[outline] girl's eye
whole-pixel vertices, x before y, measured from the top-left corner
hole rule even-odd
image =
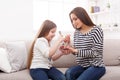
[[[72,19],[76,21],[78,19],[76,18]]]

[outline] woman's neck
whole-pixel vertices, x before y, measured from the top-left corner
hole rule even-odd
[[[91,26],[87,26],[85,25],[81,27],[80,31],[82,34],[86,34],[86,33],[90,32],[93,27]]]

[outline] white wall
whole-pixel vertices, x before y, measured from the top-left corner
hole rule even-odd
[[[99,4],[101,8],[101,11],[108,11],[107,13],[104,13],[98,16],[98,20],[97,23],[100,24],[104,25],[108,27],[114,27],[114,24],[118,24],[119,27],[120,25],[120,7],[119,9],[120,5],[119,2],[120,4],[120,0],[113,0],[115,1],[111,0],[106,1],[107,0],[103,0],[101,1],[97,2],[101,4]],[[107,5],[108,1],[109,1],[110,6],[110,7],[108,10]],[[104,4],[103,5],[103,3],[104,3]],[[107,7],[107,10],[106,9]]]
[[[34,29],[33,24],[33,0],[0,0],[0,40],[10,39],[11,41],[11,39],[16,40],[23,39],[27,39],[31,38],[30,39],[34,37],[35,33],[33,27]],[[120,36],[117,32],[117,34],[112,34],[112,37],[111,34],[106,35],[111,38],[115,38],[116,35],[116,38],[120,38]],[[114,15],[113,13],[113,16],[110,17],[116,16],[116,13],[117,12],[119,12],[120,13],[120,11],[118,11],[119,10],[117,7],[117,11],[116,11]],[[120,19],[118,15],[117,18],[114,19],[117,19],[117,22],[120,21]],[[111,6],[112,10],[114,6],[112,6]],[[118,2],[119,2],[119,0],[115,0]],[[111,5],[113,5],[113,3],[112,3]],[[116,6],[118,7],[120,5]],[[112,20],[114,21],[113,18]],[[115,4],[115,1],[114,3]]]
[[[0,0],[0,39],[11,39],[9,40],[13,39],[17,40],[21,39],[32,38],[33,36],[33,0]]]
[[[39,28],[41,24],[45,19],[49,19],[56,23],[57,27],[57,30],[60,31],[74,31],[74,30],[70,21],[69,16],[70,11],[74,8],[78,6],[81,6],[85,8],[88,8],[88,6],[86,5],[88,1],[86,0],[33,0],[33,10],[34,8],[33,17],[33,21],[34,19],[33,24],[34,30],[36,33]]]

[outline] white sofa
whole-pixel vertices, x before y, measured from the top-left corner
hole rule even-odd
[[[106,73],[100,80],[120,80],[120,39],[104,39],[104,50],[103,57],[104,55],[104,60],[106,67],[107,70]],[[10,73],[8,73],[0,72],[0,80],[32,80],[32,79],[29,74],[29,70],[28,69],[24,69],[16,72]],[[74,55],[70,54],[71,55],[66,55],[62,57],[58,60],[54,62],[54,66],[61,70],[64,73],[66,69],[70,67],[71,66],[76,65],[75,59]],[[32,41],[27,40],[29,41],[25,41],[27,49],[28,50],[29,50],[31,42]]]

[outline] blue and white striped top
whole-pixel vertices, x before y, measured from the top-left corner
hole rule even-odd
[[[91,31],[85,34],[83,34],[78,30],[75,31],[74,36],[74,46],[77,50],[78,48],[78,53],[74,54],[76,55],[76,61],[78,64],[79,65],[84,66],[82,67],[96,66],[100,67],[105,66],[103,60],[103,32],[101,28],[96,26],[91,30]]]

